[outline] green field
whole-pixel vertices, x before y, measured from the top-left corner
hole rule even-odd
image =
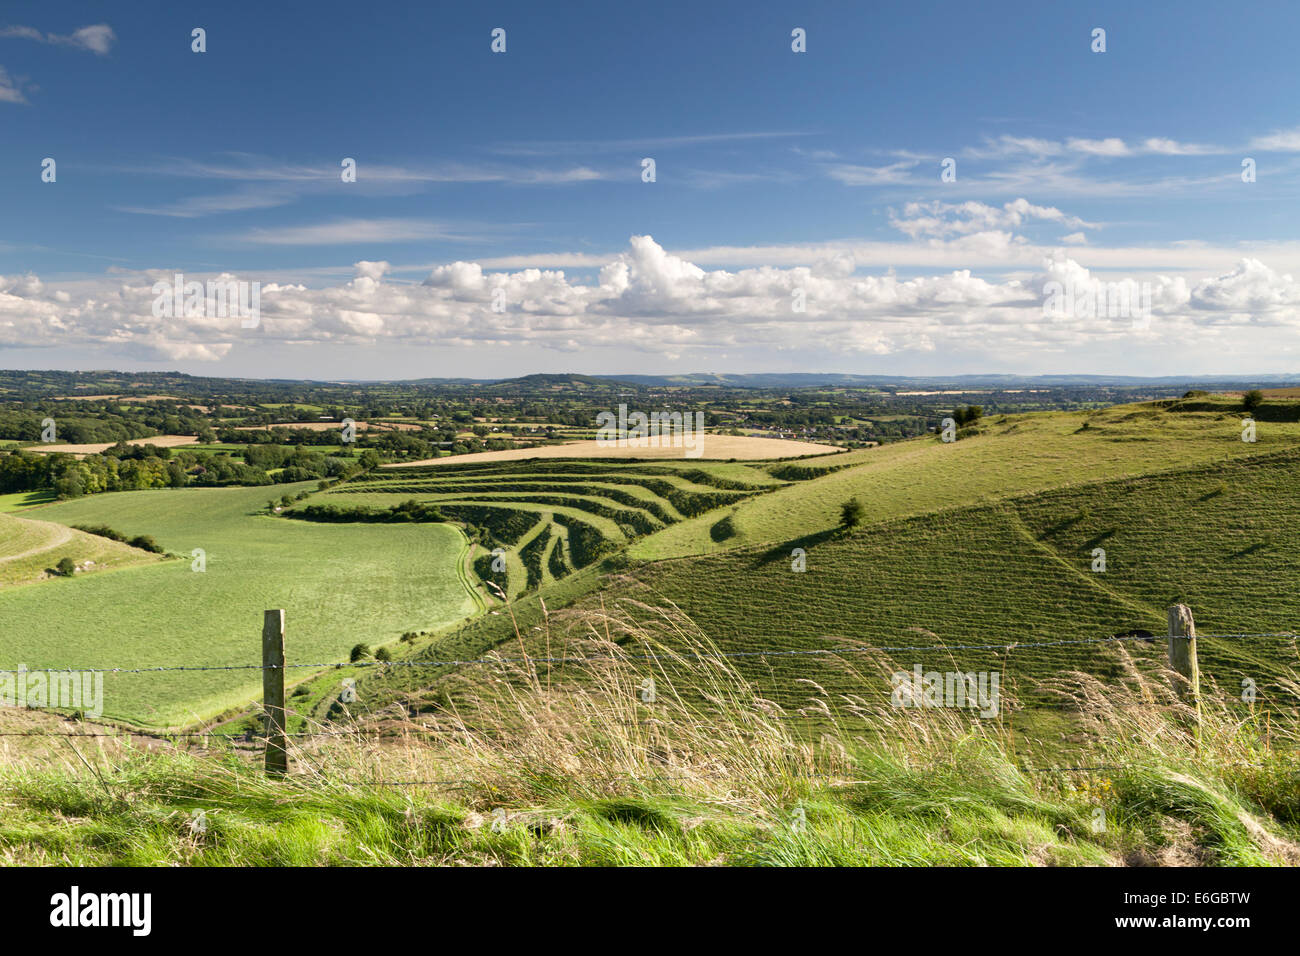
[[[48,503],[55,500],[54,495],[48,492],[38,491],[34,492],[20,492],[0,495],[0,514],[16,512],[40,504]]]
[[[269,496],[265,487],[128,492],[100,495],[39,509],[41,519],[68,524],[105,524],[126,535],[148,534],[184,559],[0,591],[0,617],[5,623],[4,667],[141,668],[158,666],[259,664],[262,610],[281,607],[287,610],[287,652],[291,663],[341,660],[355,643],[381,644],[394,641],[407,630],[437,629],[474,612],[477,605],[456,571],[466,543],[454,526],[327,525],[285,521],[257,514]],[[207,718],[261,694],[259,670],[106,675],[105,714],[143,726],[176,726]],[[206,571],[191,570],[193,549],[206,551]],[[294,493],[309,485],[289,485],[275,489]]]

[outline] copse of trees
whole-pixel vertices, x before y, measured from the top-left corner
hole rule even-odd
[[[967,406],[954,408],[952,415],[955,423],[959,428],[971,426],[977,423],[982,418],[984,411],[983,407],[979,405],[971,405]]]
[[[182,450],[120,444],[97,454],[79,458],[66,453],[40,454],[20,449],[0,455],[0,492],[49,491],[64,499],[105,492],[187,487],[256,486],[345,478],[376,466],[381,459],[376,451],[368,448],[355,459],[323,454],[300,447],[271,445],[246,447],[243,460],[226,453],[211,455]]]

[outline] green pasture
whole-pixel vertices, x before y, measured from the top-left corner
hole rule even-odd
[[[316,524],[263,516],[266,488],[164,490],[105,494],[39,509],[41,519],[68,524],[105,524],[126,535],[149,534],[182,559],[0,591],[0,615],[6,635],[1,666],[69,668],[144,668],[160,666],[260,664],[260,633],[263,609],[286,608],[289,663],[340,661],[356,642],[376,646],[394,641],[405,631],[439,629],[474,612],[476,605],[456,569],[467,543],[452,525]],[[206,718],[260,695],[259,670],[106,675],[105,715],[140,725],[175,726]],[[206,571],[192,571],[194,549],[205,551]],[[279,488],[294,493],[312,485],[306,483]],[[308,676],[311,670],[291,671],[291,679]]]

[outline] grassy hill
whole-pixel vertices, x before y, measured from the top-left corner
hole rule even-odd
[[[468,462],[376,471],[310,496],[290,511],[333,510],[327,521],[295,521],[261,515],[265,489],[219,489],[113,494],[41,508],[41,518],[68,524],[102,522],[126,534],[149,533],[178,554],[205,548],[209,570],[196,575],[183,560],[34,589],[0,592],[0,608],[28,634],[12,651],[30,666],[253,663],[261,608],[289,608],[291,660],[339,660],[354,643],[383,644],[410,630],[434,635],[431,641],[392,648],[398,655],[466,659],[517,638],[541,642],[555,610],[573,604],[576,618],[597,608],[679,607],[726,652],[745,653],[739,669],[763,697],[808,723],[857,717],[853,695],[879,692],[882,662],[833,651],[848,645],[900,647],[928,668],[939,646],[1093,640],[1140,628],[1161,633],[1168,603],[1191,602],[1206,633],[1291,631],[1300,608],[1268,580],[1271,569],[1296,556],[1294,456],[1300,453],[1300,406],[1274,397],[1259,417],[1256,443],[1241,442],[1241,411],[1229,400],[1210,397],[1081,413],[998,417],[954,444],[923,438],[869,450],[794,462],[600,461]],[[140,723],[183,723],[257,695],[255,671],[117,678],[116,714]],[[968,669],[999,669],[1040,710],[1050,699],[1041,682],[1075,667],[1113,678],[1129,665],[1115,645],[1063,645],[1002,653],[942,651],[938,657]],[[1201,653],[1208,675],[1228,684],[1248,678],[1274,692],[1295,651],[1284,641],[1260,645],[1208,640]],[[358,670],[375,706],[400,694],[447,700],[436,669]],[[471,554],[456,526],[433,522],[375,523],[373,515],[413,499],[487,535]],[[853,494],[867,505],[867,523],[849,534],[837,530],[839,504]],[[331,708],[333,673],[300,702],[320,716]],[[494,583],[511,601],[507,609],[487,598],[469,575]],[[1159,645],[1124,646],[1138,660],[1159,661]],[[123,635],[107,662],[99,633]],[[1093,550],[1106,549],[1106,573],[1092,572]],[[807,571],[792,570],[793,549],[806,551]],[[1045,717],[1032,728],[1049,735],[1059,726]],[[494,571],[492,548],[498,548],[506,571]]]
[[[393,643],[405,631],[448,624],[474,612],[477,606],[456,568],[468,545],[454,526],[318,525],[261,516],[269,493],[263,487],[129,492],[100,495],[40,508],[41,519],[62,524],[105,524],[126,535],[147,534],[184,558],[0,591],[0,614],[6,633],[0,666],[147,668],[153,666],[259,664],[262,610],[280,606],[288,610],[288,641],[295,662],[344,660],[354,643]],[[106,675],[104,691],[106,714],[136,724],[155,727],[187,725],[259,696],[262,677],[257,670]],[[206,571],[192,571],[192,550],[205,551]],[[304,486],[279,487],[296,493]]]
[[[783,489],[738,510],[731,520],[730,535],[719,538],[708,518],[695,518],[632,547],[632,557],[648,560],[696,554],[820,533],[837,526],[839,504],[855,494],[863,500],[873,521],[933,512],[1029,492],[1259,454],[1300,445],[1300,404],[1273,405],[1291,420],[1265,421],[1261,410],[1254,444],[1241,441],[1243,411],[1231,402],[1199,402],[1200,411],[1184,411],[1181,403],[1155,403],[1076,413],[1048,413],[998,417],[985,422],[979,435],[951,443],[923,438],[835,456],[802,460],[797,465],[810,471],[820,465],[833,470],[814,481]]]
[[[1052,684],[1076,669],[1116,682],[1135,667],[1150,672],[1165,660],[1162,642],[1091,643],[1140,629],[1163,635],[1168,604],[1190,603],[1203,635],[1300,631],[1300,599],[1275,583],[1276,570],[1300,559],[1300,430],[1294,422],[1261,423],[1256,444],[1240,441],[1240,415],[1231,411],[1189,411],[1152,405],[1120,408],[1080,416],[1048,415],[989,422],[984,433],[949,445],[925,439],[853,454],[849,467],[818,475],[808,462],[797,463],[812,475],[635,540],[628,555],[656,554],[665,540],[707,553],[650,562],[617,561],[603,565],[606,577],[570,583],[568,598],[542,590],[550,615],[534,600],[512,608],[534,655],[547,656],[537,629],[552,643],[568,640],[554,608],[580,595],[570,615],[580,631],[584,615],[617,609],[645,622],[676,607],[733,660],[758,697],[815,732],[833,723],[861,724],[870,705],[889,698],[888,674],[898,669],[997,671],[1026,711],[1005,718],[1056,755],[1086,744]],[[1293,707],[1296,642],[1288,637],[1204,638],[1199,651],[1205,678],[1234,695],[1248,679],[1270,706]],[[363,675],[374,702],[409,693],[417,710],[435,715],[481,690],[472,669],[435,682],[426,670]],[[429,658],[477,656],[500,644],[515,653],[513,623],[500,616],[471,623],[418,652]],[[867,503],[868,522],[850,533],[835,529],[837,505],[852,493]],[[547,667],[548,678],[586,680],[581,668]],[[960,645],[1054,644],[1047,647],[953,650]],[[879,656],[844,649],[862,645],[906,649]],[[793,549],[806,552],[806,571],[792,570]],[[737,530],[729,536],[708,533],[722,520]],[[1092,570],[1097,547],[1105,550],[1105,572]],[[800,477],[773,464],[768,472]]]
[[[328,521],[289,520],[260,514],[265,488],[125,493],[42,507],[41,519],[151,534],[170,550],[208,549],[205,575],[178,560],[0,592],[0,614],[20,637],[5,648],[15,662],[48,666],[255,662],[261,608],[288,607],[290,660],[338,660],[352,644],[425,629],[431,638],[391,646],[402,668],[372,661],[319,674],[291,699],[294,731],[321,726],[335,737],[303,741],[294,761],[308,772],[274,787],[238,765],[176,756],[113,766],[136,801],[90,800],[98,785],[35,772],[11,778],[13,822],[0,825],[0,848],[24,861],[145,862],[550,862],[1008,864],[1294,863],[1300,859],[1300,777],[1296,773],[1297,627],[1300,603],[1285,574],[1300,558],[1300,408],[1275,395],[1258,417],[1258,442],[1241,442],[1241,412],[1226,398],[994,419],[953,445],[929,437],[822,460],[734,463],[498,462],[376,472],[312,495],[294,508],[340,508]],[[117,716],[148,724],[180,723],[256,696],[258,672],[113,676],[106,695]],[[915,668],[997,674],[1003,691],[996,714],[891,707],[891,673]],[[1207,715],[1197,734],[1160,675],[1166,606],[1187,602],[1197,615]],[[502,544],[508,571],[498,580],[485,547],[470,553],[458,528],[433,521],[389,522],[379,511],[414,498]],[[510,596],[481,615],[465,580],[470,566]],[[199,807],[218,810],[209,842],[185,838],[184,815]],[[867,505],[867,521],[851,530],[837,528],[839,504],[854,494]],[[340,705],[341,678],[357,677],[357,700]],[[48,824],[50,806],[75,819],[65,831]],[[356,718],[380,739],[346,736]],[[374,781],[404,782],[400,797]],[[21,529],[39,548],[44,531]],[[1248,680],[1260,701],[1240,699]],[[465,664],[488,653],[506,660]]]
[[[77,574],[95,574],[112,569],[159,561],[156,555],[101,536],[91,534],[48,521],[35,520],[0,514],[0,588],[43,581],[62,558],[69,558],[83,568]]]

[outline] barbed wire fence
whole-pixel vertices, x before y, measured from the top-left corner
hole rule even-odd
[[[1102,638],[1073,638],[1042,641],[909,645],[848,645],[825,648],[769,648],[728,651],[675,651],[665,654],[645,653],[491,656],[441,659],[286,662],[284,648],[284,610],[278,609],[264,612],[262,664],[164,665],[145,667],[84,667],[0,669],[0,675],[43,674],[54,675],[92,674],[115,675],[255,671],[263,673],[264,731],[262,735],[266,772],[270,778],[282,779],[288,773],[289,739],[381,737],[382,731],[338,730],[287,731],[284,674],[293,670],[457,668],[517,664],[529,667],[603,663],[715,661],[820,657],[917,652],[996,651],[1011,653],[1045,649],[1166,643],[1169,670],[1173,672],[1180,697],[1200,710],[1198,640],[1297,639],[1300,635],[1293,631],[1196,634],[1190,610],[1181,604],[1169,608],[1169,632],[1163,636],[1141,630]],[[257,732],[175,731],[124,728],[111,732],[29,730],[0,732],[0,738],[133,739],[223,741],[257,744]],[[355,783],[374,786],[466,788],[465,780],[363,780]],[[1117,772],[1126,769],[1122,765],[1020,766],[1027,773]],[[830,715],[821,712],[763,715],[768,720],[821,720]],[[638,775],[637,780],[678,781],[694,779],[685,775]],[[801,778],[847,780],[846,774],[800,773]]]

